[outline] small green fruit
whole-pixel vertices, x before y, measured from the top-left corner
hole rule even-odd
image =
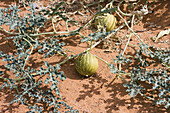
[[[79,73],[80,74],[84,76],[91,76],[92,75],[97,71],[98,67],[98,60],[95,56],[90,53],[87,52],[87,53],[81,55],[76,59],[75,63],[75,67],[76,69]]]
[[[107,13],[102,16],[101,15],[97,16],[94,23],[96,28],[97,28],[98,25],[100,25],[104,27],[106,27],[106,31],[108,32],[114,29],[117,23],[117,21],[114,15]]]

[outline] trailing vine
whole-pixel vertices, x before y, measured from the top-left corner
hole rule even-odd
[[[67,2],[60,2],[54,6],[49,7],[48,9],[44,9],[37,11],[32,1],[27,2],[25,0],[21,2],[25,7],[29,7],[28,13],[23,16],[20,13],[21,5],[12,5],[4,9],[0,9],[0,29],[9,36],[4,38],[7,40],[12,40],[15,47],[14,49],[16,52],[12,55],[5,53],[1,50],[0,53],[0,59],[6,63],[5,68],[13,73],[15,76],[14,78],[10,78],[5,77],[4,71],[0,71],[0,78],[3,82],[0,88],[0,91],[7,87],[11,90],[16,91],[15,97],[13,101],[8,104],[19,103],[26,105],[31,110],[27,113],[39,112],[38,113],[44,112],[43,103],[48,107],[49,112],[59,113],[61,109],[65,109],[65,113],[78,113],[79,111],[68,105],[61,98],[59,87],[59,82],[66,79],[66,76],[62,70],[61,72],[61,66],[65,63],[72,59],[74,59],[80,55],[92,50],[98,45],[116,35],[122,28],[126,27],[130,32],[127,43],[126,43],[122,53],[118,53],[120,54],[110,62],[106,61],[98,56],[95,55],[98,59],[104,62],[109,67],[111,72],[117,78],[121,78],[124,82],[123,86],[127,88],[126,92],[127,91],[131,97],[135,97],[137,95],[143,96],[159,105],[164,105],[168,109],[170,102],[170,97],[169,95],[170,91],[169,85],[170,76],[169,78],[170,58],[170,49],[159,49],[153,46],[150,46],[144,43],[140,36],[133,30],[133,25],[138,23],[138,18],[145,16],[148,12],[147,5],[147,1],[142,10],[134,11],[130,14],[124,12],[119,9],[123,1],[118,3],[116,8],[113,4],[118,1],[113,0],[104,7],[100,6],[99,9],[93,16],[84,26],[80,26],[79,28],[69,32],[68,23],[75,23],[77,22],[67,16],[67,13],[64,8]],[[107,32],[104,30],[96,30],[96,32],[90,33],[87,37],[80,32],[92,23],[98,14],[102,14],[104,13],[115,13],[123,22],[115,29],[111,31]],[[81,43],[90,42],[90,47],[78,54],[72,55],[68,55],[64,47],[65,43],[59,40],[64,37],[75,36],[81,36]],[[65,59],[54,66],[50,65],[48,61],[44,61],[44,66],[40,66],[39,69],[35,69],[27,64],[31,55],[36,52],[45,56],[44,58],[52,57],[54,55],[62,55]],[[130,45],[130,40],[133,34],[141,43],[137,47],[135,56],[125,55],[125,52]],[[56,17],[60,19],[57,21],[64,21],[66,26],[67,31],[57,31],[56,28],[55,21]],[[164,69],[156,70],[149,70],[145,68],[149,66],[153,63],[159,61],[160,65],[164,67]],[[122,69],[122,65],[129,64],[135,61],[139,63],[128,72]],[[147,90],[143,84],[148,84],[152,86],[152,96],[148,96],[146,92]],[[45,29],[48,22],[53,27],[52,31],[47,32],[40,29]],[[9,30],[6,29],[2,26],[9,26]],[[152,59],[152,60],[147,61],[146,56]],[[43,81],[41,78],[45,76],[47,78]],[[127,17],[131,19],[127,20],[123,17],[127,16]],[[126,75],[130,78],[128,79],[124,76]],[[44,37],[47,35],[49,37]]]

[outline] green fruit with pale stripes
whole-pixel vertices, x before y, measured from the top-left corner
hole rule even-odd
[[[98,60],[95,56],[88,52],[87,53],[79,55],[75,62],[75,67],[79,74],[83,75],[84,76],[91,76],[92,75],[97,71],[98,67]]]
[[[94,23],[95,27],[97,28],[98,25],[100,25],[104,27],[106,27],[106,31],[108,32],[112,30],[114,30],[115,27],[117,23],[117,21],[114,15],[107,13],[106,14],[97,16]]]

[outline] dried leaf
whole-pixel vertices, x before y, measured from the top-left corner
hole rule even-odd
[[[152,37],[152,41],[153,39],[156,43],[157,42],[159,38],[163,37],[164,35],[168,35],[170,33],[170,29],[166,30],[159,32],[160,33],[156,36]]]

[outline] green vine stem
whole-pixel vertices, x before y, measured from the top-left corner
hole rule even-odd
[[[131,29],[125,19],[121,16],[119,12],[116,11],[116,12],[119,16],[124,22],[130,31],[142,42],[143,45],[144,43],[142,39],[141,39],[139,35],[136,35],[138,34],[134,32],[133,29]]]
[[[13,33],[8,31],[1,26],[0,25],[0,29],[1,29],[8,34],[13,35],[19,35],[21,33]]]
[[[26,63],[30,55],[32,54],[33,50],[33,46],[26,38],[22,38],[29,43],[31,47],[31,50],[29,54],[25,60],[25,62],[23,66],[23,70],[24,70]]]
[[[94,56],[109,66],[109,63],[103,59],[93,54]]]
[[[51,19],[54,32],[56,35],[57,32],[55,28],[55,26],[53,17],[53,15]]]
[[[129,16],[130,17],[134,15],[132,14],[125,13],[120,10],[120,5],[125,1],[121,1],[118,5],[117,8],[120,13],[125,16]]]
[[[128,39],[128,42],[127,42],[125,47],[122,53],[122,57],[123,56],[126,50],[126,49],[129,44],[132,34],[131,32]],[[133,29],[133,24],[135,15],[132,16],[131,29]]]
[[[128,39],[128,42],[126,44],[124,49],[122,53],[122,58],[124,54],[126,50],[126,49],[129,44],[132,34],[131,32]],[[133,29],[133,24],[135,15],[132,16],[131,29]],[[122,63],[120,61],[119,66],[119,71],[121,71],[121,65]]]

